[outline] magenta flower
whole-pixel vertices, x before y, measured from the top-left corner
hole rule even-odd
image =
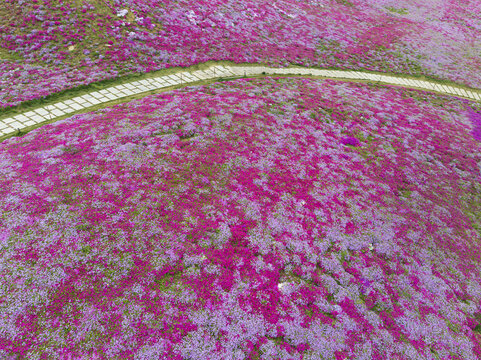
[[[341,141],[342,144],[345,145],[358,146],[360,145],[360,141],[356,138],[352,137],[346,137],[348,138],[343,138]]]
[[[468,113],[468,116],[473,126],[472,134],[473,136],[477,141],[481,141],[481,112],[474,111],[470,109]]]

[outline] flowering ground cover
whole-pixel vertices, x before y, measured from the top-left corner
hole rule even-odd
[[[480,108],[474,102],[416,91],[332,81],[280,78],[237,80],[167,92],[63,120],[0,143],[0,307],[0,357],[18,359],[475,359],[481,357],[481,203],[480,198],[481,160]]]
[[[258,62],[281,66],[289,64],[368,70],[427,76],[443,80],[450,80],[477,88],[481,88],[481,60],[479,50],[481,46],[481,1],[404,0],[398,1],[388,0],[284,0],[280,1],[248,0],[202,0],[196,1],[174,0],[165,1],[145,0],[3,0],[0,14],[0,109],[6,109],[27,100],[39,99],[53,93],[98,81],[141,72],[148,72],[175,66],[188,66],[210,60],[229,60],[237,63]]]

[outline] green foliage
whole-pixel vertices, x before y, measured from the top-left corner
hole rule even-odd
[[[347,0],[336,0],[337,3],[342,5],[350,7],[354,7],[354,4]]]
[[[385,7],[388,11],[396,13],[401,15],[405,15],[409,13],[408,12],[406,8],[399,8],[389,7]]]

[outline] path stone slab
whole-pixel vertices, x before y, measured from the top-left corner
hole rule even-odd
[[[335,70],[331,71],[331,72],[330,76],[335,78],[339,78],[341,77],[341,73],[339,71]]]
[[[225,66],[227,67],[223,67],[225,68],[224,72],[228,74],[234,74],[231,68],[232,67]]]
[[[37,124],[38,123],[30,120],[26,122],[23,124],[26,126],[32,126]]]
[[[8,125],[9,124],[18,120],[15,119],[13,118],[8,118],[1,121],[4,121],[2,122]]]
[[[121,94],[121,90],[120,89],[112,88],[114,89],[110,89],[111,94],[116,95]]]
[[[153,90],[156,89],[156,86],[155,86],[151,83],[150,82],[144,85],[143,86],[149,90]]]
[[[53,105],[55,106],[61,110],[63,110],[67,108],[67,107],[68,106],[63,103],[57,103]]]
[[[326,77],[328,76],[328,72],[325,70],[316,70],[315,74],[317,75],[315,76],[321,76]]]
[[[94,97],[88,94],[86,95],[81,96],[82,98],[88,101],[90,101],[96,98],[94,98]]]
[[[349,78],[349,74],[345,71],[339,71],[338,74],[339,77],[342,78]]]
[[[236,75],[243,75],[245,70],[240,68],[241,67],[232,67],[231,71]],[[192,72],[191,74],[195,76],[194,72],[193,74]]]
[[[32,120],[37,123],[43,122],[45,119],[44,117],[37,115],[35,115],[31,117]]]
[[[79,110],[83,109],[84,107],[77,103],[74,103],[69,106],[78,111]]]
[[[446,92],[450,94],[455,94],[454,88],[453,88],[449,86],[447,86],[443,84],[442,86],[441,84],[442,89]]]
[[[104,96],[108,99],[110,100],[108,101],[117,100],[117,96],[113,95],[115,94],[110,93],[106,93]]]
[[[429,82],[425,81],[419,81],[422,87],[426,89],[430,89],[431,84]]]
[[[455,94],[460,95],[458,96],[462,96],[462,94],[458,88],[453,88]]]
[[[69,100],[65,100],[64,103],[65,104],[69,106],[75,102],[70,99]]]
[[[385,77],[384,77],[383,81],[387,83],[393,84],[397,84],[397,79],[389,76]]]
[[[354,79],[361,79],[363,78],[362,75],[356,72],[347,72],[348,77]]]
[[[82,104],[86,102],[86,100],[81,97],[77,97],[72,99],[71,100],[78,104]]]
[[[19,121],[21,122],[26,121],[30,118],[27,118],[25,115],[21,114],[13,117],[14,121]]]
[[[180,78],[178,80],[170,79],[172,78],[168,78],[167,77],[166,82],[172,85],[177,85],[181,83]]]
[[[424,87],[422,82],[418,80],[414,80],[414,84],[415,83],[417,87],[421,88]]]
[[[376,75],[374,74],[366,74],[368,73],[365,74],[368,80],[371,81],[377,81]]]
[[[452,94],[452,91],[448,89],[448,88],[443,85],[440,84],[438,85],[441,91],[441,92],[449,94]]]
[[[85,107],[90,107],[92,105],[92,101],[94,100],[90,99],[86,99],[84,98],[85,101],[80,105],[83,105]]]
[[[142,92],[138,87],[134,87],[134,88],[128,90],[131,91],[134,95],[135,93],[135,95],[140,93]]]
[[[273,74],[277,74],[284,75],[288,73],[289,71],[289,69],[279,68],[275,68],[277,69],[270,69],[270,72]]]
[[[155,81],[150,85],[157,87],[155,88],[159,88],[166,87],[168,85],[170,85],[163,79],[159,79]]]
[[[311,75],[312,73],[312,71],[308,69],[295,69],[295,73],[297,74],[304,75]]]
[[[108,95],[115,95],[120,93],[120,90],[112,88],[109,88],[109,92],[103,95],[108,97]]]
[[[24,125],[22,123],[15,121],[13,122],[12,122],[8,124],[7,125],[12,128],[15,129],[20,129],[24,128]]]
[[[424,82],[419,80],[415,80],[415,82],[419,88],[424,88],[425,86],[424,87]]]
[[[146,92],[150,90],[145,86],[141,85],[137,88],[142,92]]]
[[[434,84],[431,84],[427,82],[422,86],[426,89],[429,90],[435,90]]]
[[[442,86],[444,90],[445,91],[449,94],[453,94],[456,95],[456,90],[455,88],[451,86],[444,85]]]
[[[36,114],[32,111],[30,111],[23,114],[24,115],[27,117],[31,117]]]
[[[219,75],[227,75],[232,73],[231,71],[223,67],[217,67],[219,66],[215,67],[215,74],[217,75],[221,74]]]
[[[213,69],[212,71],[209,67],[209,69],[201,70],[203,73],[210,77],[214,77],[215,75],[213,71]]]
[[[215,65],[211,68],[215,68],[217,72],[217,70],[223,71],[228,69],[224,66],[222,65]]]
[[[367,77],[368,74],[362,72],[358,72],[357,74],[357,78],[359,79],[366,80],[368,79],[368,75]]]
[[[40,109],[35,109],[34,112],[42,116],[46,115],[47,114],[49,113],[44,109],[42,108],[38,108]]]
[[[122,93],[126,96],[129,96],[134,94],[131,90],[127,89],[123,90],[122,89]]]
[[[356,79],[360,79],[361,77],[360,73],[352,71],[353,72],[346,72],[350,78]]]
[[[97,91],[93,92],[88,94],[94,98],[99,98],[97,97],[103,96]]]
[[[56,116],[60,116],[65,115],[65,112],[62,111],[58,109],[56,109],[52,111],[52,114]]]
[[[100,104],[101,102],[101,101],[97,99],[93,99],[89,101],[94,105]],[[64,111],[66,111],[65,109]]]
[[[74,109],[69,107],[69,108],[64,109],[63,112],[66,112],[64,113],[68,114],[76,111]]]
[[[211,77],[204,72],[198,71],[191,74],[197,77],[202,80],[205,80],[210,78]]]

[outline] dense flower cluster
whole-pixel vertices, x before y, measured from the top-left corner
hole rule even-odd
[[[478,50],[481,46],[481,5],[479,1],[450,2],[438,0],[397,1],[361,0],[275,0],[200,0],[196,1],[174,0],[120,0],[110,1],[90,0],[83,3],[59,0],[3,0],[1,12],[10,16],[0,16],[0,46],[19,59],[0,59],[0,109],[76,86],[127,74],[152,71],[175,66],[188,66],[210,60],[228,60],[236,63],[260,62],[281,67],[290,63],[313,66],[358,69],[430,76],[454,81],[475,87],[481,87],[481,58]]]
[[[0,357],[75,359],[155,359],[165,357],[173,359],[431,359],[474,359],[481,356],[480,334],[474,331],[481,323],[481,247],[479,234],[481,150],[469,121],[478,114],[469,101],[388,87],[381,88],[331,81],[275,78],[237,81],[186,88],[145,98],[50,124],[0,144],[0,273]]]

